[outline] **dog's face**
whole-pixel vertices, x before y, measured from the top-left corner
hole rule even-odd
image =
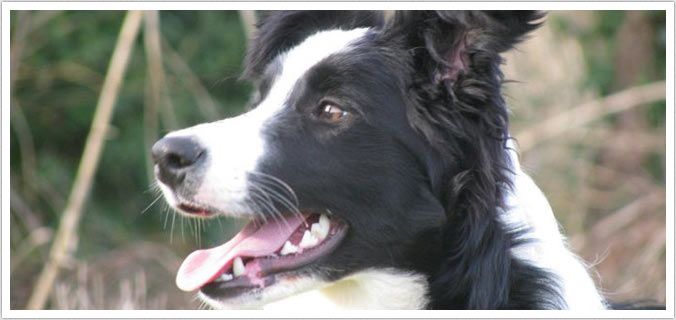
[[[340,278],[363,269],[393,267],[412,270],[425,263],[420,244],[431,240],[436,232],[426,233],[444,222],[443,209],[426,204],[431,199],[421,156],[417,151],[424,143],[408,123],[402,85],[389,64],[396,62],[386,56],[388,49],[375,42],[376,31],[365,28],[348,30],[320,30],[262,65],[263,74],[255,80],[259,85],[251,104],[253,109],[243,115],[170,133],[155,148],[158,157],[157,176],[169,203],[187,214],[209,216],[221,214],[251,219],[269,229],[278,220],[293,220],[300,213],[306,222],[296,226],[295,222],[278,223],[282,229],[294,228],[284,241],[268,239],[271,252],[262,255],[241,253],[246,273],[228,281],[213,281],[214,271],[210,271],[193,284],[177,283],[190,291],[198,285],[203,295],[220,306],[248,306],[263,303]],[[316,223],[330,220],[328,233],[323,240],[320,232],[310,233],[318,244],[302,249],[302,235]],[[229,258],[218,262],[219,272],[232,273]],[[301,252],[293,253],[281,252],[287,240]],[[418,215],[405,214],[415,211]]]
[[[221,215],[240,217],[251,221],[236,237],[219,247],[194,252],[185,260],[178,273],[177,284],[183,290],[200,290],[201,296],[215,307],[253,307],[332,282],[363,270],[393,269],[430,275],[439,263],[440,235],[447,218],[435,184],[439,164],[430,126],[421,125],[420,114],[412,111],[412,106],[420,103],[421,94],[411,95],[411,87],[421,80],[443,86],[445,80],[455,81],[464,67],[462,55],[454,71],[440,72],[416,69],[416,56],[409,41],[413,31],[382,30],[378,13],[295,12],[273,14],[264,21],[247,59],[247,76],[258,86],[251,102],[251,110],[237,117],[200,125],[170,133],[153,147],[158,182],[169,204],[186,215],[206,218]]]

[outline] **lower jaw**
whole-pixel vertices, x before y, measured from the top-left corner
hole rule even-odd
[[[275,275],[271,275],[263,278],[263,287],[258,284],[253,282],[247,276],[241,276],[235,279],[225,282],[212,282],[207,284],[200,288],[200,292],[204,295],[212,299],[221,300],[226,300],[239,297],[249,293],[254,293],[257,291],[275,284]]]

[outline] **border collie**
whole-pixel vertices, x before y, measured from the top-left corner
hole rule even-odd
[[[225,215],[250,221],[234,238],[219,246],[190,253],[178,271],[176,283],[182,291],[198,290],[201,298],[214,308],[307,307],[366,309],[603,309],[608,306],[599,294],[583,263],[567,249],[549,204],[534,182],[521,171],[508,128],[508,112],[502,96],[501,54],[514,46],[539,25],[544,15],[534,11],[420,11],[398,12],[386,22],[382,12],[299,11],[270,13],[262,19],[247,56],[244,77],[256,86],[247,114],[172,132],[152,146],[156,177],[169,205],[188,216],[202,218]]]

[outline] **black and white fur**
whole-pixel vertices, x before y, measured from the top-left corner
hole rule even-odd
[[[550,206],[541,191],[520,168],[514,144],[508,132],[508,114],[501,92],[501,55],[537,27],[542,15],[531,11],[474,12],[470,11],[422,11],[398,12],[385,24],[380,12],[272,12],[264,17],[247,56],[245,78],[253,81],[257,89],[251,101],[252,110],[242,115],[173,132],[163,139],[179,140],[199,151],[200,161],[181,170],[179,180],[162,171],[163,159],[158,157],[160,185],[170,205],[188,202],[222,214],[244,218],[273,214],[256,205],[256,187],[262,176],[274,177],[293,191],[301,211],[326,212],[349,223],[348,236],[333,253],[259,293],[225,301],[203,295],[203,299],[215,308],[296,307],[370,309],[602,309],[606,307],[583,263],[567,249]],[[330,124],[317,119],[316,111],[326,99],[350,112],[345,120]],[[284,204],[274,203],[275,209],[284,210]]]

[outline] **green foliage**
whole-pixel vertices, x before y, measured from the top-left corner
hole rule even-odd
[[[68,11],[56,15],[38,30],[29,34],[24,43],[27,53],[22,59],[13,90],[13,99],[22,110],[29,125],[36,153],[38,178],[45,181],[55,192],[65,199],[68,195],[91,123],[99,92],[119,31],[125,13],[120,11]],[[142,32],[136,43],[114,112],[112,124],[85,210],[80,237],[93,240],[81,244],[78,254],[87,255],[105,248],[112,248],[147,237],[147,233],[169,233],[163,230],[164,206],[160,201],[142,215],[141,211],[155,199],[156,194],[151,191],[145,163],[148,150],[144,143],[144,92],[147,80],[147,60]],[[249,85],[238,81],[246,43],[237,11],[165,11],[160,14],[162,40],[182,58],[216,102],[221,116],[232,115],[242,111],[250,90]],[[173,72],[165,53],[164,68],[167,73],[167,85],[180,127],[214,119],[205,119],[196,106],[195,98],[186,88],[185,80]],[[20,172],[22,162],[16,132],[12,129],[10,170],[15,173],[11,187],[21,188],[26,182]],[[60,215],[64,207],[56,207],[39,197],[37,201],[29,204],[42,218],[54,222],[51,218]],[[16,29],[18,13],[12,12],[12,29]],[[165,125],[159,136],[170,130]],[[36,13],[27,13],[33,18]]]

